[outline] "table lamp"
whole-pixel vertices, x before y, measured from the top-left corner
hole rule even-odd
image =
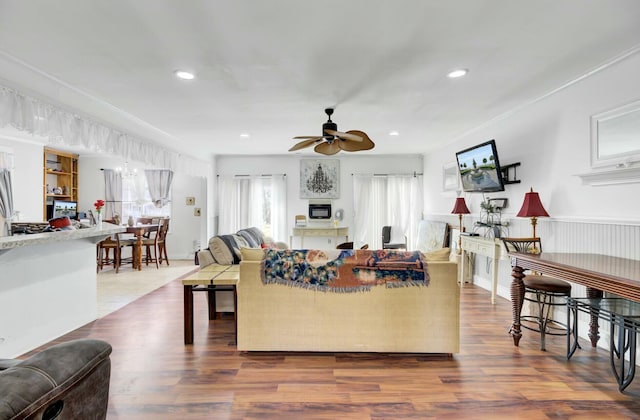
[[[454,207],[451,213],[454,214],[458,214],[459,218],[460,234],[463,232],[462,217],[463,214],[471,214],[467,206],[463,197],[458,197],[455,202]],[[461,255],[461,235],[458,239],[458,244],[457,253]]]
[[[530,217],[533,230],[533,238],[536,238],[536,233],[537,217],[549,217],[549,215],[541,203],[540,198],[537,192],[534,192],[532,188],[529,193],[528,191],[525,195],[524,201],[520,210],[517,214],[518,217]]]

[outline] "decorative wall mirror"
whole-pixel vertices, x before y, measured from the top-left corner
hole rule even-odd
[[[629,166],[633,163],[640,161],[640,100],[627,105],[591,116],[591,166],[595,168],[609,166],[624,168]]]

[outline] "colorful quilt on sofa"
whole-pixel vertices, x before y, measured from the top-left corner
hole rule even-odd
[[[384,285],[388,287],[427,286],[429,282],[427,265],[419,251],[409,252],[386,250],[272,250],[265,251],[263,275],[263,283],[267,284],[274,283],[325,291],[340,292],[365,291],[376,285]]]

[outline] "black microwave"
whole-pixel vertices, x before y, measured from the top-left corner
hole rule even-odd
[[[309,204],[308,213],[309,219],[331,219],[332,213],[332,208],[331,204]]]

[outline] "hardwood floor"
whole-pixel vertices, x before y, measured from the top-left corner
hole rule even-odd
[[[208,322],[204,294],[195,294],[195,344],[183,345],[182,286],[177,279],[116,311],[46,345],[77,338],[90,337],[106,340],[113,345],[109,419],[411,419],[447,418],[458,419],[634,419],[640,417],[640,380],[635,381],[621,395],[609,367],[608,353],[601,349],[592,349],[585,340],[569,363],[565,357],[564,337],[548,337],[547,352],[539,351],[539,335],[525,330],[518,349],[507,334],[511,313],[510,303],[500,297],[496,306],[490,304],[489,292],[472,285],[462,289],[461,322],[461,352],[450,358],[440,355],[269,353],[238,353],[233,343],[233,322],[231,316]]]

